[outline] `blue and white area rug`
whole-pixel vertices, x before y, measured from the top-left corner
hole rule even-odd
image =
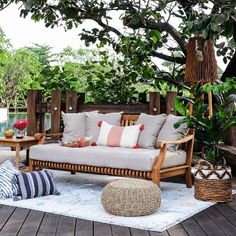
[[[162,199],[160,208],[153,215],[138,217],[122,217],[110,215],[103,208],[100,200],[103,187],[109,182],[120,179],[116,177],[92,175],[88,174],[80,174],[72,175],[68,172],[58,171],[53,171],[56,181],[58,189],[62,195],[56,196],[49,196],[32,199],[18,201],[14,201],[11,199],[0,200],[0,204],[25,208],[68,216],[100,222],[135,228],[154,231],[163,231],[172,226],[215,204],[214,202],[207,202],[199,201],[194,198],[194,188],[189,189],[183,184],[161,182]]]

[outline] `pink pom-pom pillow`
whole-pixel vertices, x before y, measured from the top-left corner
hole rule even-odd
[[[130,126],[120,127],[122,126],[114,126],[104,121],[100,121],[98,124],[101,128],[99,134],[96,144],[99,145],[115,147],[124,147],[137,148],[137,144],[140,133],[144,128],[142,124]]]

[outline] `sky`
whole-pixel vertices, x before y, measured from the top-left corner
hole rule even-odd
[[[4,31],[6,36],[10,41],[13,47],[17,49],[18,48],[26,46],[32,46],[33,43],[41,44],[45,44],[53,47],[56,51],[64,48],[69,45],[75,49],[85,45],[80,40],[78,35],[81,29],[73,29],[66,32],[63,27],[56,27],[53,29],[45,27],[43,22],[35,22],[28,17],[27,18],[23,18],[19,16],[20,12],[16,5],[12,5],[0,12],[0,26]]]

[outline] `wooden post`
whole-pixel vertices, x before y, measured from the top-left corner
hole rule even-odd
[[[229,135],[226,135],[225,142],[226,145],[230,145],[236,147],[236,127],[229,127],[225,133]]]
[[[150,92],[149,95],[149,114],[155,115],[160,114],[160,93],[158,92]]]
[[[80,107],[80,105],[84,104],[85,100],[85,93],[77,93],[77,111],[79,111]]]
[[[69,113],[75,113],[77,109],[77,92],[75,91],[66,91],[66,112]]]
[[[171,114],[176,115],[177,113],[174,107],[174,101],[177,95],[177,92],[169,91],[167,91],[166,98],[166,114]]]
[[[51,96],[51,132],[54,133],[60,133],[61,131],[61,99],[62,95],[60,90],[53,90]]]
[[[28,124],[27,131],[27,135],[32,136],[36,133],[39,132],[44,132],[43,128],[43,123],[44,123],[42,119],[44,118],[37,110],[37,104],[41,103],[42,99],[42,91],[40,90],[29,90],[27,96],[27,116]]]
[[[210,90],[208,93],[208,103],[209,117],[212,117],[213,113],[213,109],[212,98],[212,93]]]
[[[189,114],[192,115],[193,115],[193,103],[190,102],[189,107]],[[191,94],[190,97],[190,99],[193,99],[193,94]]]

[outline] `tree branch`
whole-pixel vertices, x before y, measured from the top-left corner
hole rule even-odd
[[[132,24],[132,21],[129,22],[128,25],[131,28],[136,29],[140,28],[151,29],[159,30],[161,32],[165,32],[169,33],[176,42],[177,42],[185,56],[187,55],[187,44],[178,31],[171,25],[167,22],[160,22],[162,21],[155,22],[151,20],[150,20],[145,23],[145,24],[142,22],[137,23],[139,24]]]
[[[2,3],[2,6],[0,7],[0,11],[1,11],[8,7],[12,2],[11,0],[9,3],[7,3],[4,7]]]
[[[167,60],[171,62],[175,62],[179,64],[185,64],[186,62],[186,58],[184,57],[174,57],[166,55],[165,54],[154,51],[153,50],[152,56],[154,56],[164,60]]]
[[[119,37],[121,34],[121,32],[116,29],[115,28],[108,25],[104,23],[99,19],[94,18],[90,18],[96,22],[102,27],[108,31],[110,31],[118,35]]]
[[[185,56],[187,53],[187,49],[186,51],[187,45],[187,44],[183,38],[182,39],[181,35],[173,26],[166,22],[149,22],[145,28],[153,29],[157,29],[161,32],[165,32],[164,31],[170,34],[173,38],[179,45],[181,49]]]

